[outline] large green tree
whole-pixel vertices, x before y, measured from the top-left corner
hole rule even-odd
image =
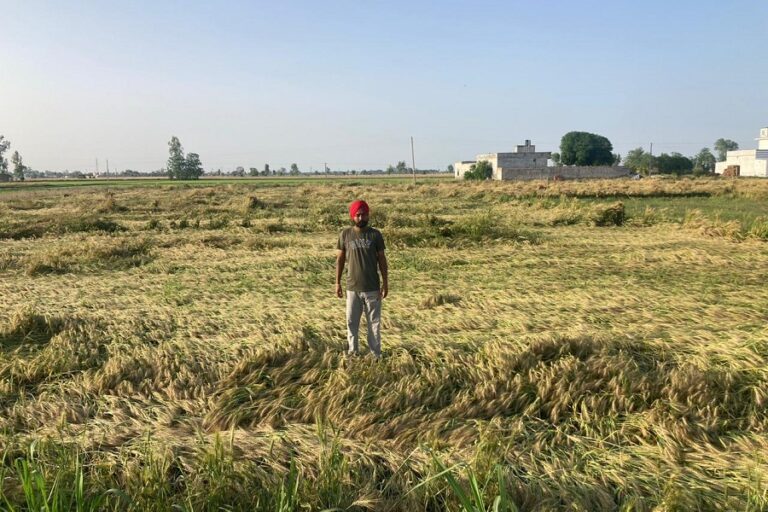
[[[204,173],[203,167],[198,154],[190,152],[187,155],[184,161],[182,179],[199,179]],[[242,174],[242,167],[238,167],[241,171]]]
[[[599,135],[587,132],[572,131],[564,135],[561,140],[560,151],[561,164],[568,165],[591,166],[606,165],[612,165],[614,161],[613,148],[611,143],[606,137]]]
[[[290,167],[290,175],[295,176],[299,175],[300,173],[300,171],[298,166],[296,163],[292,163]]]
[[[722,162],[726,160],[728,151],[734,151],[739,149],[739,144],[732,140],[720,138],[714,144],[714,148],[717,153],[718,157],[718,161]]]
[[[14,179],[20,181],[24,181],[24,172],[26,168],[24,164],[21,155],[15,150],[12,156],[11,161],[13,165],[13,173]]]
[[[169,158],[167,164],[167,171],[170,179],[183,179],[185,162],[183,150],[180,141],[176,136],[172,136],[172,137],[168,144],[169,146]]]
[[[655,158],[650,154],[645,152],[642,147],[639,147],[629,151],[624,159],[624,165],[639,174],[648,174],[652,169],[656,167]]]
[[[714,155],[710,150],[711,149],[705,147],[700,150],[698,154],[694,157],[695,169],[699,169],[703,172],[710,173],[714,171],[716,162],[716,159]]]
[[[0,174],[7,174],[8,170],[8,160],[3,156],[5,152],[9,149],[11,145],[10,141],[6,139],[3,135],[0,135]]]

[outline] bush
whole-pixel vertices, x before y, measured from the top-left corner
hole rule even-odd
[[[492,165],[488,161],[482,160],[471,166],[469,171],[464,174],[464,180],[484,180],[491,179],[493,171]]]
[[[593,210],[591,217],[592,223],[596,226],[604,227],[605,226],[622,226],[626,220],[625,208],[622,202],[618,202],[610,205],[597,205]]]

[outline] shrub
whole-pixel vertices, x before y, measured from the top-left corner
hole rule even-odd
[[[464,180],[486,180],[492,178],[493,169],[491,164],[488,161],[482,160],[471,166],[469,171],[464,174]]]
[[[626,219],[625,207],[621,201],[610,205],[598,205],[593,208],[591,219],[595,226],[619,226],[623,225]]]

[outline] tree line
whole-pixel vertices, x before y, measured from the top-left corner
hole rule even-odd
[[[728,151],[734,151],[739,149],[738,143],[729,139],[719,138],[713,145],[717,156],[707,147],[702,148],[697,154],[687,157],[677,152],[663,153],[657,156],[652,155],[639,147],[629,151],[623,163],[638,174],[647,174],[656,172],[663,174],[693,174],[697,175],[714,173],[715,164],[726,160]]]

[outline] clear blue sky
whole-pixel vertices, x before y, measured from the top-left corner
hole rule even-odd
[[[410,162],[410,135],[416,140],[416,167],[439,168],[483,152],[507,151],[528,138],[541,150],[557,150],[561,136],[572,129],[607,135],[619,153],[654,142],[654,153],[678,151],[689,156],[723,136],[751,149],[760,127],[768,125],[768,4],[765,0],[527,1],[332,1],[240,2],[0,0],[0,129],[33,169],[89,169],[109,158],[111,169],[155,170],[165,165],[169,137],[178,135],[186,151],[198,152],[206,169],[298,165],[304,171],[321,168],[325,161],[333,169],[383,168],[402,159]]]

